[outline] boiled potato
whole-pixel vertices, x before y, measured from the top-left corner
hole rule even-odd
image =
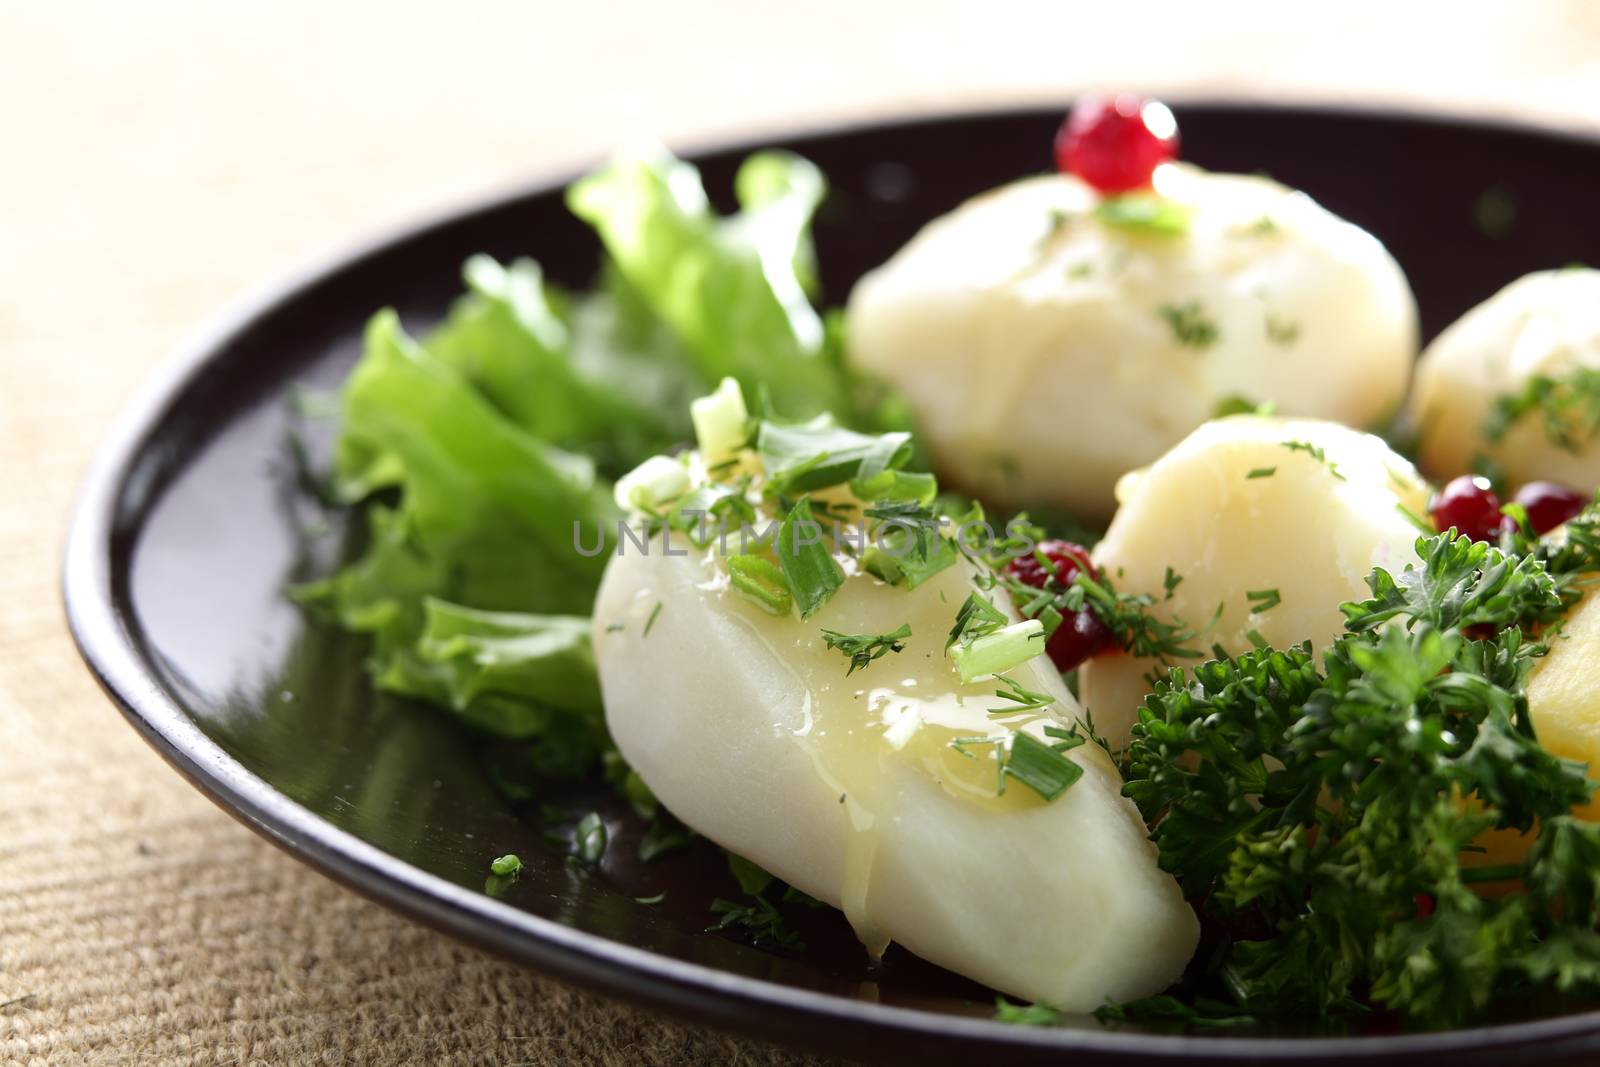
[[[1046,656],[1037,656],[1006,673],[1020,685],[1054,698],[1047,712],[995,717],[996,681],[961,684],[943,650],[956,610],[975,587],[966,564],[954,565],[908,592],[849,568],[843,586],[811,620],[772,616],[731,586],[725,559],[675,539],[682,556],[630,552],[611,560],[595,607],[593,637],[609,727],[623,755],[670,811],[699,832],[844,912],[866,946],[879,954],[891,939],[931,961],[1009,994],[1077,1011],[1160,991],[1179,975],[1197,943],[1197,922],[1171,876],[1159,870],[1143,824],[1106,753],[1090,742],[1065,753],[1084,774],[1051,802],[1014,780],[997,796],[994,745],[951,747],[951,740],[972,735],[1006,738],[1016,729],[1043,738],[1046,724],[1072,721],[1079,709]],[[825,646],[821,630],[887,634],[904,624],[913,630],[904,647],[847,676],[846,656]]]
[[[889,262],[860,281],[849,301],[847,330],[852,361],[892,383],[909,399],[942,479],[994,502],[1011,505],[1060,505],[1090,519],[1110,516],[1118,477],[1153,461],[1232,398],[1274,403],[1281,412],[1373,426],[1398,410],[1418,345],[1415,304],[1401,270],[1375,238],[1284,186],[1262,178],[1210,173],[1186,165],[1165,165],[1155,175],[1158,192],[1191,212],[1186,233],[1167,234],[1106,224],[1094,214],[1101,198],[1078,178],[1058,175],[1031,178],[985,193],[930,224]]]
[[[1427,473],[1440,480],[1471,471],[1481,454],[1499,466],[1512,486],[1532,480],[1553,480],[1587,492],[1600,486],[1600,441],[1594,434],[1593,414],[1600,408],[1600,270],[1571,268],[1534,273],[1515,281],[1449,327],[1427,348],[1418,367],[1410,414],[1420,435],[1420,460]],[[1552,433],[1539,410],[1531,410],[1512,422],[1496,440],[1485,432],[1497,399],[1517,396],[1534,380],[1568,381],[1585,370],[1598,373],[1589,392],[1567,394],[1580,402]]]
[[[1242,415],[1207,422],[1147,469],[1127,475],[1117,487],[1121,508],[1092,557],[1120,591],[1153,595],[1155,616],[1205,630],[1190,643],[1207,652],[1216,643],[1232,655],[1249,650],[1252,630],[1278,648],[1309,640],[1321,648],[1344,630],[1340,603],[1369,595],[1365,580],[1376,566],[1395,572],[1418,561],[1413,545],[1421,532],[1407,514],[1424,515],[1429,491],[1412,466],[1377,437],[1325,421]],[[1144,676],[1162,666],[1156,659],[1116,655],[1095,658],[1081,668],[1079,694],[1100,731],[1115,745],[1123,742],[1149,688]],[[1169,569],[1181,581],[1167,593]]]
[[[1541,747],[1553,754],[1589,764],[1591,777],[1600,775],[1600,591],[1591,591],[1572,609],[1559,635],[1551,640],[1548,655],[1536,661],[1527,687],[1529,715]],[[1600,819],[1600,802],[1592,801],[1575,812],[1587,819]]]

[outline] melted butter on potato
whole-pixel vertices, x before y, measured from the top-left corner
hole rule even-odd
[[[1583,404],[1572,426],[1574,440],[1564,444],[1551,438],[1540,411],[1532,411],[1512,423],[1499,440],[1489,440],[1484,429],[1498,398],[1517,395],[1535,377],[1558,380],[1582,367],[1600,371],[1600,271],[1572,268],[1531,274],[1512,283],[1451,325],[1427,348],[1419,364],[1409,411],[1420,435],[1420,461],[1429,474],[1441,481],[1473,470],[1480,453],[1501,467],[1510,486],[1537,479],[1557,481],[1586,492],[1600,486],[1600,444],[1583,424],[1583,413],[1592,410],[1592,404]]]
[[[1232,656],[1250,649],[1252,632],[1281,648],[1310,639],[1319,650],[1344,630],[1341,603],[1370,595],[1365,580],[1376,566],[1398,573],[1406,564],[1419,562],[1413,547],[1420,531],[1402,509],[1424,516],[1429,491],[1410,463],[1374,436],[1318,420],[1241,415],[1206,423],[1146,470],[1131,473],[1117,486],[1121,508],[1092,556],[1121,592],[1149,594],[1156,602],[1151,613],[1166,621],[1181,620],[1203,630],[1189,645],[1208,652],[1215,643]],[[1081,668],[1079,692],[1098,728],[1115,745],[1122,744],[1149,688],[1144,676],[1163,667],[1156,659],[1114,655],[1095,658]],[[1169,567],[1181,579],[1168,597],[1165,584]]]
[[[1046,656],[1036,656],[1006,673],[1021,685],[1055,698],[1047,711],[997,716],[996,681],[961,683],[943,649],[956,612],[975,586],[969,565],[959,562],[911,590],[887,585],[847,564],[844,586],[812,618],[773,617],[734,588],[716,545],[703,551],[674,535],[675,556],[630,550],[610,561],[595,607],[594,644],[610,730],[625,758],[668,809],[694,829],[819,899],[842,908],[861,940],[876,954],[892,939],[925,958],[1004,992],[1074,1010],[1159,991],[1180,974],[1198,940],[1197,922],[1171,876],[1159,870],[1144,826],[1108,756],[1092,742],[1067,751],[1083,776],[1050,803],[1013,779],[998,796],[993,745],[950,746],[957,738],[1025,731],[1047,742],[1045,725],[1072,722],[1080,710]],[[885,634],[904,624],[913,630],[905,645],[847,676],[847,657],[823,644],[821,630]]]
[[[1110,516],[1116,479],[1151,462],[1212,415],[1221,400],[1240,396],[1291,413],[1372,426],[1398,409],[1417,347],[1416,306],[1400,269],[1376,240],[1304,196],[1269,180],[1167,164],[1157,170],[1157,191],[1191,211],[1186,234],[1159,234],[1107,225],[1094,216],[1100,197],[1075,177],[1057,175],[1029,178],[983,194],[929,225],[889,262],[860,281],[848,305],[848,335],[852,360],[896,386],[910,400],[941,478],[1000,504],[1060,504],[1089,519]]]

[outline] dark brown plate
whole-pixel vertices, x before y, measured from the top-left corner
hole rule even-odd
[[[64,597],[83,656],[133,725],[182,773],[239,819],[307,862],[387,905],[540,970],[659,1008],[784,1041],[874,1058],[953,1060],[998,1055],[1022,1063],[1071,1054],[1075,1063],[1294,1061],[1359,1057],[1384,1062],[1449,1055],[1462,1064],[1579,1057],[1600,1051],[1600,1012],[1536,1005],[1550,1017],[1445,1033],[1356,1032],[1339,1037],[1284,1034],[1199,1036],[1103,1030],[1091,1021],[1055,1030],[992,1023],[988,992],[899,952],[873,973],[834,912],[803,917],[809,951],[797,956],[762,951],[706,930],[706,901],[733,888],[710,848],[655,866],[624,862],[594,873],[568,865],[535,825],[489,784],[486,750],[439,712],[372,695],[361,670],[361,644],[314,626],[284,598],[285,585],[331,568],[345,539],[299,488],[287,438],[293,389],[336,384],[356,358],[362,324],[377,307],[394,306],[413,330],[437,320],[460,287],[458,267],[470,253],[533,254],[559,283],[581,287],[596,269],[597,242],[563,207],[559,183],[548,183],[402,231],[285,282],[237,308],[202,335],[132,409],[103,450],[85,489],[66,552]],[[1600,214],[1590,209],[1600,173],[1600,142],[1547,131],[1386,113],[1191,103],[1179,109],[1189,158],[1216,169],[1268,171],[1378,234],[1408,270],[1429,335],[1518,274],[1596,256]],[[924,222],[978,191],[1048,165],[1055,110],[957,116],[779,138],[823,167],[834,187],[816,230],[827,300],[840,303],[861,272],[882,261]],[[714,195],[728,191],[734,166],[754,145],[696,155]],[[530,868],[496,898],[484,892],[488,859],[517,851]],[[631,856],[639,825],[612,806],[613,856]],[[1516,206],[1510,229],[1481,223],[1488,190],[1493,204]],[[665,890],[666,903],[648,908],[633,899]]]

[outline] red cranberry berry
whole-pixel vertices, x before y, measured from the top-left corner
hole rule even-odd
[[[1435,497],[1430,508],[1431,515],[1435,529],[1442,532],[1452,527],[1476,541],[1495,541],[1509,519],[1500,512],[1501,504],[1487,479],[1480,476],[1464,475],[1451,480]]]
[[[1060,587],[1068,587],[1079,573],[1094,573],[1087,550],[1080,545],[1059,540],[1041,542],[1033,553],[1014,558],[1007,563],[1004,571],[1027,585],[1043,589],[1053,577]],[[1096,655],[1115,647],[1115,636],[1090,609],[1086,608],[1064,618],[1047,643],[1046,651],[1060,671],[1069,671]],[[1039,560],[1040,555],[1048,560],[1049,566]]]
[[[1125,94],[1086,96],[1075,105],[1058,131],[1055,143],[1056,164],[1061,172],[1075,174],[1101,193],[1117,193],[1149,187],[1154,168],[1178,155],[1178,130],[1171,112],[1163,103]]]
[[[1535,481],[1524,484],[1515,494],[1514,501],[1525,509],[1534,533],[1543,534],[1563,524],[1581,512],[1589,501],[1581,494],[1557,483]]]

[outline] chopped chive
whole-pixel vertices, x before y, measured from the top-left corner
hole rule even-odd
[[[1013,1025],[1034,1026],[1054,1026],[1062,1020],[1064,1013],[1044,1003],[1016,1004],[1008,1001],[1003,997],[996,996],[995,1020]]]
[[[1102,200],[1093,211],[1094,218],[1103,225],[1136,232],[1172,236],[1180,235],[1188,231],[1191,213],[1187,206],[1171,199],[1151,193],[1129,193]]]
[[[585,864],[597,864],[603,856],[607,845],[607,829],[603,820],[597,812],[590,812],[579,821],[576,827],[573,845],[576,858]]]
[[[775,553],[802,619],[808,618],[823,606],[843,584],[844,576],[823,542],[821,527],[812,516],[809,498],[803,496],[785,518],[779,532]]]
[[[663,602],[658,600],[655,604],[646,621],[643,630],[643,636],[648,637],[653,626],[663,607]]]
[[[654,514],[660,508],[685,494],[690,489],[690,476],[682,462],[666,456],[658,455],[651,457],[623,476],[615,483],[613,495],[616,502],[623,510]]]
[[[769,421],[762,422],[757,435],[757,448],[762,458],[772,492],[797,493],[872,478],[884,471],[898,468],[910,458],[912,451],[909,434],[904,432],[866,435],[838,426],[830,415],[824,414],[802,424],[786,424]]]
[[[490,865],[490,870],[494,875],[502,877],[513,877],[520,873],[524,865],[516,854],[506,854],[493,860]]]
[[[792,598],[787,579],[781,570],[765,558],[749,554],[730,556],[728,564],[732,586],[771,614],[779,616],[788,614],[792,606]]]
[[[959,641],[967,643],[976,638],[996,631],[1006,624],[1008,617],[991,602],[977,593],[971,593],[958,610],[955,623],[950,632],[945,648],[947,652]]]
[[[1277,466],[1269,466],[1267,467],[1255,468],[1249,471],[1246,476],[1246,480],[1251,480],[1270,477],[1276,473]]]
[[[724,377],[714,392],[690,403],[690,416],[701,455],[708,464],[728,464],[747,441],[748,413],[741,390],[736,380],[730,377]]]
[[[1282,598],[1277,588],[1245,592],[1250,603],[1252,613],[1263,613],[1280,604]]]
[[[1019,732],[1013,736],[1009,754],[1004,762],[1004,774],[1017,780],[1035,792],[1048,802],[1053,800],[1079,780],[1083,774],[1082,767],[1055,749],[1027,733]]]
[[[1045,647],[1044,625],[1037,619],[1029,619],[997,630],[974,639],[968,644],[958,644],[950,650],[949,654],[957,669],[963,683],[969,683],[977,679],[1002,673],[1038,655]]]
[[[870,477],[855,479],[850,482],[849,488],[858,499],[874,501],[914,501],[925,507],[931,506],[938,494],[937,480],[933,474],[886,470]]]

